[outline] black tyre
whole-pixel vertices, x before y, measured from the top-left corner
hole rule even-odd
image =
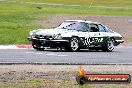
[[[79,47],[79,39],[76,37],[72,37],[69,42],[69,45],[65,47],[66,52],[67,51],[71,51],[75,52],[80,50]]]
[[[32,47],[37,50],[42,51],[46,48],[40,48],[42,47],[32,42]]]
[[[106,43],[103,48],[102,51],[107,52],[112,52],[114,49],[114,43],[115,43],[114,39],[110,38],[106,41]]]
[[[42,51],[46,48],[37,48],[38,51]]]

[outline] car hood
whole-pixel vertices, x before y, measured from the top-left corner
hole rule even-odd
[[[57,29],[37,29],[41,31],[37,31],[36,34],[37,35],[50,36],[56,35],[59,34],[63,34],[69,32],[73,32],[74,31],[75,33],[75,30],[71,30],[73,31],[66,29],[59,29],[55,28]]]

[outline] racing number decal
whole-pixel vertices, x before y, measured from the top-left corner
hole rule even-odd
[[[84,37],[83,44],[85,45],[89,45],[95,43],[99,43],[103,42],[103,38],[99,37],[101,38],[94,37],[90,38],[92,37]],[[82,40],[82,39],[81,38],[81,40]]]
[[[90,37],[84,37],[84,40],[82,37],[81,39],[84,45],[90,45]]]
[[[103,38],[91,38],[92,41],[89,43],[99,43],[103,42]]]

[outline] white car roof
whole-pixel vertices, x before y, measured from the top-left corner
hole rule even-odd
[[[65,20],[70,22],[74,21],[72,22],[81,22],[90,23],[99,24],[101,23],[91,21],[79,20]]]

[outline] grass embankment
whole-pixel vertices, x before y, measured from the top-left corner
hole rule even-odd
[[[41,28],[43,27],[34,23],[43,16],[44,20],[47,20],[47,16],[53,15],[55,14],[59,14],[78,15],[116,15],[131,16],[132,14],[131,8],[132,8],[131,4],[132,2],[131,0],[112,0],[114,1],[108,0],[93,0],[93,2],[92,6],[107,6],[122,7],[126,7],[124,8],[106,8],[108,7],[102,8],[94,7],[90,7],[91,3],[92,0],[70,0],[16,0],[16,2],[10,2],[10,0],[8,1],[1,1],[0,4],[0,44],[27,44],[29,43],[26,38],[27,38],[28,34],[29,31],[34,29]],[[77,4],[81,6],[70,6],[52,5],[41,4],[21,3],[26,1],[27,2],[37,2],[42,3],[40,2],[47,3],[51,3],[70,4]]]

